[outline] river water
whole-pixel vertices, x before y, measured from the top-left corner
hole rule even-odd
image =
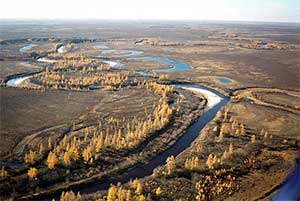
[[[32,75],[28,76],[26,76],[13,78],[8,80],[6,83],[7,86],[14,87],[18,87],[21,83],[27,79],[30,79],[28,78],[32,77]]]
[[[21,52],[26,52],[37,45],[33,44],[29,44],[29,45],[22,47],[18,50]]]
[[[155,72],[164,73],[169,73],[182,71],[187,70],[193,68],[188,64],[183,62],[172,60],[167,58],[159,57],[138,57],[136,58],[130,58],[127,60],[134,60],[139,61],[137,60],[152,61],[159,62],[167,64],[171,66],[171,68],[167,69],[158,69],[154,70]]]
[[[233,82],[229,79],[222,77],[218,77],[215,79],[225,84],[226,84]]]
[[[107,54],[112,54],[113,57],[123,57],[138,56],[144,54],[144,52],[143,51],[131,50],[104,50],[103,49],[102,54],[106,55]],[[113,54],[115,53],[121,53],[119,54]]]

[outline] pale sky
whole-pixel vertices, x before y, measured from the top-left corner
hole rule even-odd
[[[185,20],[236,20],[257,21],[300,22],[300,0],[1,0],[0,7],[0,19],[18,18],[41,19],[45,18],[50,19],[127,19],[140,20],[146,19]]]

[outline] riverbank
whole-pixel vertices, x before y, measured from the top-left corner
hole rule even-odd
[[[238,200],[248,200],[249,198],[260,199],[271,199],[275,192],[292,169],[294,165],[294,160],[299,148],[296,138],[286,138],[279,135],[273,136],[264,136],[255,132],[253,126],[247,121],[243,122],[243,117],[245,117],[249,108],[240,111],[232,110],[236,103],[230,103],[220,110],[217,114],[199,133],[196,138],[190,146],[175,157],[172,172],[168,174],[168,165],[156,168],[152,175],[139,180],[142,186],[142,195],[151,195],[151,198],[157,200],[174,200],[178,199],[187,200],[195,200],[200,196],[208,200],[214,199],[221,200],[231,199]],[[231,119],[234,119],[244,125],[246,130],[246,134],[235,134],[231,129]],[[107,191],[92,194],[83,196],[83,200],[92,200],[105,199],[107,196]],[[132,183],[125,183],[116,187],[128,190],[132,190]],[[216,160],[208,160],[209,156],[216,157]],[[259,111],[255,110],[251,113],[259,113]],[[156,194],[158,188],[160,188],[160,193]],[[254,122],[261,117],[255,117]],[[256,186],[249,189],[249,185]],[[193,164],[188,162],[193,160]],[[251,136],[255,135],[255,139]],[[272,176],[272,180],[268,179]]]
[[[183,109],[184,113],[177,116],[172,121],[171,126],[167,127],[160,132],[152,135],[147,143],[134,152],[130,152],[126,161],[122,163],[119,163],[117,167],[113,168],[109,171],[104,171],[99,174],[95,174],[91,177],[80,181],[72,182],[70,181],[62,185],[56,184],[55,189],[48,189],[44,191],[40,191],[38,195],[34,194],[30,196],[24,197],[24,199],[28,199],[32,196],[39,198],[39,197],[44,198],[43,193],[44,195],[50,194],[58,196],[63,189],[70,188],[80,190],[81,193],[88,193],[93,192],[93,189],[105,188],[109,187],[110,183],[114,183],[120,181],[118,180],[110,181],[110,178],[116,178],[119,174],[118,178],[122,178],[121,174],[125,173],[125,178],[119,180],[123,181],[131,179],[129,172],[133,172],[131,173],[136,174],[140,171],[136,171],[137,167],[139,169],[141,165],[150,168],[147,172],[141,174],[151,174],[151,168],[155,168],[157,164],[153,166],[148,163],[154,157],[160,158],[161,154],[166,150],[174,145],[175,143],[182,144],[177,142],[185,132],[199,115],[203,109],[203,105],[198,102],[196,107],[195,102],[197,101],[193,101],[189,103],[190,104],[185,103],[185,108],[188,104],[189,110]],[[106,181],[105,183],[97,182],[101,177],[101,181]],[[180,121],[181,118],[185,118],[185,122]],[[160,160],[160,163],[164,164],[164,160]],[[191,95],[186,95],[190,100]],[[51,196],[46,196],[45,198],[51,198]],[[90,184],[94,182],[91,188]],[[188,93],[183,91],[181,92]],[[182,123],[177,122],[179,121]],[[176,150],[179,151],[180,149]]]

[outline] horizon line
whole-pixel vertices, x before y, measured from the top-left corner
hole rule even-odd
[[[241,19],[237,20],[231,19],[223,19],[225,20],[219,19],[162,19],[141,19],[123,18],[117,19],[119,18],[0,18],[0,21],[45,21],[49,20],[56,21],[95,21],[99,20],[100,21],[172,21],[177,22],[175,21],[186,22],[206,22],[204,21],[211,22],[235,22],[256,23],[283,23],[296,24],[300,24],[300,20],[298,21],[283,21],[259,20],[245,20]]]

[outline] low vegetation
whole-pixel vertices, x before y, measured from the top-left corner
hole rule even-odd
[[[288,32],[287,27],[276,29],[276,34],[267,35],[269,28],[260,30],[259,26],[235,26],[234,30],[228,25],[185,25],[185,32],[177,31],[175,22],[171,31],[162,24],[157,27],[151,24],[148,35],[154,37],[135,40],[141,33],[122,39],[108,31],[103,31],[103,39],[89,32],[96,39],[67,39],[68,32],[60,31],[64,38],[3,39],[0,45],[4,51],[0,51],[1,73],[0,80],[3,99],[1,110],[6,115],[1,122],[1,135],[4,139],[1,143],[1,154],[4,158],[0,165],[0,199],[19,199],[32,200],[56,197],[62,201],[109,200],[135,200],[139,201],[162,200],[229,200],[269,199],[287,175],[288,170],[292,167],[295,155],[299,150],[299,91],[294,71],[298,68],[295,55],[299,50],[299,45],[294,42],[294,28],[285,39],[280,31]],[[174,145],[196,119],[202,114],[207,103],[206,97],[183,89],[171,87],[173,83],[199,84],[211,88],[231,97],[229,102],[201,131],[196,139],[190,146],[178,155],[164,155],[166,150]],[[175,73],[160,73],[153,71],[158,68],[163,69],[171,66],[159,62],[130,60],[120,51],[115,54],[125,57],[112,58],[123,64],[121,68],[106,63],[111,54],[101,55],[101,48],[95,48],[95,45],[104,44],[113,49],[133,48],[134,42],[145,55],[157,55],[191,64],[192,69]],[[117,183],[119,179],[124,181],[134,168],[145,167],[154,156],[165,157],[161,162],[162,166],[156,166],[151,175],[140,179],[132,178],[129,182]],[[19,75],[34,75],[21,83],[20,88],[8,87],[6,80]],[[88,194],[75,190],[95,183],[105,186],[95,193]],[[34,48],[27,52],[16,52],[25,43],[34,43]],[[158,38],[156,31],[161,32],[162,28],[167,31],[169,40]],[[231,83],[224,83],[214,80],[219,76],[230,79]],[[150,72],[147,76],[138,75],[142,71]],[[64,45],[64,53],[59,53],[58,48]],[[17,28],[14,34],[22,33]],[[42,62],[39,58],[47,59]]]

